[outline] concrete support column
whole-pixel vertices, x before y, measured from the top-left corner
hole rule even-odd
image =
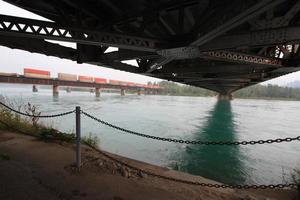
[[[70,93],[71,91],[71,87],[67,87],[66,90],[67,93]]]
[[[100,97],[101,91],[101,89],[99,88],[95,88],[95,93],[96,97]]]
[[[53,96],[58,96],[59,92],[59,86],[57,85],[53,85]]]
[[[232,94],[218,94],[218,100],[228,100],[228,101],[233,99],[233,98]]]
[[[121,89],[121,96],[124,96],[125,94],[125,89]]]
[[[37,85],[33,85],[32,90],[34,92],[38,92],[38,90],[36,86]]]

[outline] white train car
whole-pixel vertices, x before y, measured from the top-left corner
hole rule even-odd
[[[0,72],[0,76],[10,76],[17,77],[20,76],[16,73],[12,73]]]
[[[58,80],[71,81],[77,81],[78,80],[77,77],[78,79],[77,75],[64,73],[58,73]]]

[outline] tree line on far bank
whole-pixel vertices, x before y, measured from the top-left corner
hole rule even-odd
[[[251,86],[234,92],[233,96],[236,98],[270,98],[291,99],[295,99],[300,100],[300,88],[292,88],[275,85],[267,84],[269,85],[264,85],[256,84],[258,85]],[[161,94],[166,95],[190,96],[216,96],[217,94],[216,92],[205,89],[192,86],[179,84],[172,82],[162,81],[158,83],[162,88]]]

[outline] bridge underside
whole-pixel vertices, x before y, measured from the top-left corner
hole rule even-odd
[[[188,0],[184,1],[174,0],[163,0],[159,1],[147,0],[89,0],[85,1],[75,0],[55,0],[51,1],[41,0],[20,1],[16,0],[4,0],[10,3],[42,16],[52,21],[50,22],[0,15],[0,45],[68,59],[82,63],[88,63],[177,82],[213,90],[223,95],[227,95],[239,89],[289,73],[299,71],[300,12],[300,1],[294,0]],[[77,43],[77,48],[75,49],[51,43],[49,40],[65,41]],[[137,60],[138,66],[123,63],[124,60]],[[106,53],[105,50],[109,47],[119,47],[118,51]]]

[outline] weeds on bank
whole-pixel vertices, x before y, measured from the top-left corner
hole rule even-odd
[[[8,155],[4,154],[1,154],[0,152],[0,160],[6,160],[6,161],[10,160],[10,157]]]
[[[300,169],[294,169],[291,175],[292,181],[299,186],[297,187],[300,187]]]
[[[0,130],[19,132],[25,134],[37,137],[43,141],[47,142],[48,141],[61,141],[69,143],[75,142],[76,138],[75,133],[64,133],[57,130],[53,128],[48,126],[48,127],[41,123],[39,123],[39,117],[41,113],[38,109],[38,107],[29,103],[25,104],[16,101],[12,101],[0,95],[0,101],[5,104],[21,112],[24,112],[31,115],[35,115],[37,117],[24,117],[7,109],[0,105]],[[87,145],[98,149],[100,141],[98,137],[93,135],[90,132],[89,135],[82,137],[81,142]]]
[[[82,143],[97,149],[98,148],[99,148],[100,139],[95,135],[94,135],[91,133],[90,132],[88,136],[84,136],[81,140],[82,140]]]

